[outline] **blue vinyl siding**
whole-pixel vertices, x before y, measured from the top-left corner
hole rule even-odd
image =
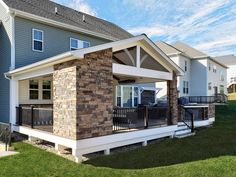
[[[10,37],[8,36],[11,36],[10,29],[10,19],[2,5],[0,3],[0,19],[2,22],[2,24],[0,26],[0,122],[9,122],[9,105],[10,95],[9,97],[10,84],[9,80],[5,79],[4,74],[6,72],[9,70],[11,58],[11,48]]]
[[[54,27],[44,24],[27,20],[22,18],[16,17],[15,21],[15,25],[16,33],[15,31],[16,41],[16,68],[36,62],[56,55],[65,52],[70,51],[70,38],[75,38],[81,40],[90,42],[91,46],[93,46],[109,42],[110,41],[78,33],[72,32],[62,29]],[[43,41],[44,48],[43,52],[36,52],[32,50],[32,29],[36,29],[44,31],[44,37]]]

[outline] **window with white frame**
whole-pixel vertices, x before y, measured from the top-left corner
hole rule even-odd
[[[138,87],[134,87],[134,107],[137,107],[138,105],[139,91]]]
[[[50,100],[51,98],[51,81],[49,80],[43,80],[42,83],[42,98],[45,100]]]
[[[34,29],[32,31],[32,50],[34,51],[43,52],[43,39],[44,37],[43,32],[42,30]]]
[[[79,40],[74,38],[70,38],[70,49],[71,51],[76,50],[82,48],[86,48],[90,47],[90,42],[86,41]]]
[[[219,88],[220,86],[220,93],[223,94],[224,94],[224,85],[220,85]]]
[[[210,81],[208,84],[208,90],[212,90],[212,83]]]
[[[185,73],[188,69],[187,68],[188,63],[186,59],[185,61]]]
[[[30,99],[34,100],[39,98],[39,84],[38,80],[29,80],[29,99]]]
[[[116,89],[116,106],[123,107],[137,107],[139,103],[138,104],[139,96],[139,88],[134,86],[117,86]]]
[[[116,105],[120,107],[121,107],[121,86],[117,86],[116,89],[117,91],[116,94],[117,92],[116,97],[117,104]]]
[[[220,73],[220,81],[224,81],[225,80],[224,76],[224,72],[222,70]]]
[[[209,63],[209,71],[211,71],[211,63]]]
[[[213,68],[213,72],[216,73],[217,72],[216,65],[214,65]]]
[[[183,92],[184,94],[188,94],[189,92],[189,82],[187,81],[183,81]]]

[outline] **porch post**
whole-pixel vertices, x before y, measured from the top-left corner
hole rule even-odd
[[[13,76],[10,81],[10,115],[9,113],[10,117],[10,123],[13,125],[17,124],[16,123],[16,108],[18,105],[18,80],[16,80]]]
[[[176,73],[173,72],[173,80],[167,81],[167,88],[168,102],[169,112],[168,116],[169,114],[168,121],[168,125],[174,125],[178,123],[178,98],[177,94],[178,96],[177,87],[177,77]]]

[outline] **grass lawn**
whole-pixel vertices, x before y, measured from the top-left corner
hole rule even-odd
[[[104,156],[92,159],[82,164],[77,164],[60,157],[53,154],[24,143],[15,143],[14,146],[21,154],[13,156],[0,159],[0,177],[5,177],[37,176],[56,176],[60,177],[77,176],[96,176],[94,177],[105,176],[111,177],[120,176],[143,176],[147,177],[156,176],[160,177],[175,176],[179,177],[190,176],[194,176],[231,177],[236,176],[236,102],[230,102],[228,106],[217,106],[217,112],[216,121],[213,127],[200,130],[196,136],[190,137],[183,139],[169,139],[137,149],[126,152],[108,156]]]

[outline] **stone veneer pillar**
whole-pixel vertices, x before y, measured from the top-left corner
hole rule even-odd
[[[112,127],[113,91],[112,57],[112,49],[108,49],[85,55],[84,59],[65,62],[54,66],[53,81],[53,95],[54,123],[53,128],[54,134],[67,138],[78,140],[79,139],[89,138],[112,134]]]
[[[168,125],[174,125],[178,123],[178,99],[177,82],[177,77],[176,73],[173,72],[173,80],[169,81],[167,81],[167,94],[168,98],[169,114]]]

